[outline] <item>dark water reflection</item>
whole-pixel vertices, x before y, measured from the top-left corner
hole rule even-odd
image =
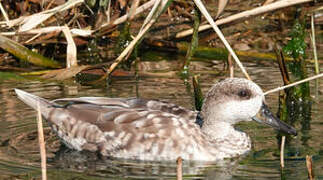
[[[46,82],[31,80],[22,81],[6,80],[0,83],[0,178],[23,179],[40,178],[40,161],[37,136],[36,113],[16,98],[12,88],[19,88],[43,97],[50,99],[66,97],[93,96],[124,97],[140,97],[166,100],[189,108],[193,108],[193,100],[182,80],[177,75],[167,75],[163,77],[156,77],[150,76],[140,77],[138,81],[133,77],[114,78],[110,87],[87,86],[71,81],[59,83],[55,82]],[[299,135],[295,138],[290,139],[286,147],[286,156],[285,169],[281,172],[279,158],[279,146],[276,137],[277,133],[269,127],[253,123],[243,123],[238,127],[249,133],[253,141],[253,150],[245,157],[213,163],[191,162],[184,161],[184,177],[188,179],[292,179],[307,179],[305,160],[306,155],[313,155],[315,175],[317,179],[323,179],[323,145],[322,134],[323,128],[322,95],[323,85],[318,88],[321,93],[316,93],[311,83],[313,98],[310,127],[303,130],[300,121],[294,124],[299,131]],[[105,159],[92,153],[80,153],[63,148],[48,127],[45,131],[48,165],[48,173],[49,179],[104,179],[109,178],[160,179],[169,178],[174,179],[176,175],[176,162],[145,162],[114,159]],[[251,76],[265,91],[277,87],[282,84],[278,68],[274,64],[264,61],[255,63],[245,63]],[[219,76],[223,69],[222,64],[214,64],[210,62],[193,62],[192,70],[196,73],[200,73],[200,81],[204,93],[213,83],[226,76]],[[163,61],[161,62],[141,62],[140,67],[142,72],[171,71],[176,70],[177,61]],[[267,102],[273,111],[277,111],[278,105],[278,94],[274,93],[267,96]],[[237,71],[235,76],[242,77]]]

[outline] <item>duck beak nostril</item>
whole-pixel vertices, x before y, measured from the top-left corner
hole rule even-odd
[[[268,107],[265,103],[263,103],[261,108],[259,112],[258,112],[256,116],[252,117],[252,119],[260,123],[263,123],[272,126],[273,128],[286,133],[291,134],[295,136],[297,135],[297,133],[296,129],[275,117]]]

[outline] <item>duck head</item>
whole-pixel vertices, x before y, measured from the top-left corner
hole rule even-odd
[[[262,90],[258,85],[251,81],[246,79],[240,78],[229,78],[215,84],[209,91],[206,96],[203,104],[201,114],[204,120],[203,126],[214,127],[218,124],[228,124],[233,125],[241,121],[250,121],[255,120],[255,121],[269,125],[276,129],[290,134],[297,135],[296,130],[292,127],[281,121],[272,114],[268,107],[265,103],[265,99],[264,94]]]

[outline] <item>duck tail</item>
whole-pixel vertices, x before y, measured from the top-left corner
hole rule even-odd
[[[53,109],[53,105],[55,105],[56,104],[45,99],[32,94],[26,92],[19,89],[14,89],[16,93],[18,96],[18,98],[31,107],[35,110],[37,111],[38,109],[38,103],[40,108],[41,114],[45,117],[43,118],[48,119],[50,111]]]

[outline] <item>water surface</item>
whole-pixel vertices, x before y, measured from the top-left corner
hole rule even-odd
[[[50,99],[69,97],[92,96],[121,97],[139,97],[165,100],[192,109],[193,107],[192,88],[175,74],[181,57],[171,60],[160,60],[156,62],[146,61],[140,62],[139,66],[140,72],[151,72],[155,73],[166,72],[172,72],[156,76],[141,76],[137,79],[133,76],[113,78],[110,86],[95,86],[85,85],[72,81],[58,82],[34,80],[17,80],[11,79],[1,80],[0,87],[0,172],[0,178],[19,179],[41,178],[39,152],[37,134],[36,113],[30,108],[19,100],[13,92],[13,88],[19,88],[42,97]],[[225,161],[210,163],[184,161],[183,169],[185,178],[192,179],[307,179],[305,160],[305,155],[313,155],[314,171],[317,179],[323,179],[323,147],[322,132],[323,128],[322,95],[323,85],[320,85],[315,91],[314,82],[311,82],[313,101],[310,117],[303,121],[294,124],[300,134],[294,138],[289,138],[286,145],[285,158],[285,168],[281,172],[279,157],[279,145],[276,131],[269,127],[252,122],[241,124],[237,127],[248,133],[253,141],[253,150],[246,156]],[[174,179],[176,175],[176,162],[148,162],[132,161],[121,159],[106,159],[91,153],[79,153],[63,147],[46,124],[45,133],[48,163],[48,179],[95,179],[118,178],[150,179],[155,178],[169,178]],[[261,86],[265,91],[282,85],[279,69],[274,63],[267,61],[255,61],[251,63],[244,63],[253,80]],[[223,64],[218,62],[193,62],[191,67],[192,73],[200,74],[200,81],[204,93],[218,80],[227,76],[223,69]],[[274,93],[267,96],[267,103],[274,113],[278,111],[278,93]],[[243,77],[237,68],[234,76]]]

